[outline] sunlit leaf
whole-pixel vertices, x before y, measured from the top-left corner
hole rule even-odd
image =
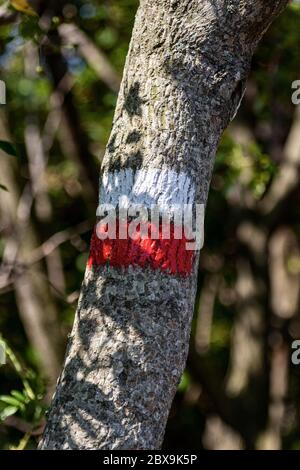
[[[21,392],[16,390],[12,390],[11,393],[11,395],[19,401],[19,402],[26,403],[28,402],[28,398],[22,393]]]
[[[13,8],[21,12],[31,16],[37,16],[37,15],[36,11],[32,8],[27,0],[11,0],[10,2]]]
[[[1,395],[0,398],[0,402],[2,402],[9,405],[17,407],[19,409],[23,410],[24,408],[24,403],[20,402],[20,400],[12,396],[8,395]]]
[[[0,421],[3,421],[8,417],[14,414],[18,411],[18,408],[14,406],[9,406],[0,411]]]

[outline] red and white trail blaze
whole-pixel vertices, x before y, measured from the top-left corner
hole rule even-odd
[[[174,222],[170,221],[170,235],[166,238],[161,225],[155,226],[152,222],[147,222],[146,235],[144,226],[143,236],[139,226],[137,226],[134,239],[128,236],[128,226],[128,222],[122,223],[123,237],[119,236],[120,223],[117,223],[116,237],[100,239],[96,232],[103,230],[103,226],[97,226],[92,235],[88,267],[95,265],[104,265],[108,264],[113,267],[126,267],[131,266],[149,267],[163,271],[172,275],[187,275],[191,273],[196,250],[187,249],[187,239],[183,233],[180,239],[175,235]],[[162,211],[172,214],[172,208],[176,206],[193,205],[195,194],[194,184],[188,175],[182,172],[178,173],[172,170],[164,169],[149,169],[134,171],[129,169],[103,173],[100,191],[100,203],[118,207],[122,206],[128,208],[134,205],[140,205],[150,210],[152,205],[159,206]],[[127,236],[124,238],[124,229]],[[156,233],[155,238],[152,233]]]

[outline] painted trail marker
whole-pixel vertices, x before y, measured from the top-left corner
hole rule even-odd
[[[97,212],[98,217],[104,216],[102,208],[108,206],[115,212],[125,209],[129,211],[137,206],[150,213],[155,205],[163,219],[162,224],[157,220],[154,224],[152,220],[137,224],[135,237],[129,236],[132,221],[124,221],[121,216],[117,222],[118,228],[112,232],[103,223],[103,233],[108,236],[102,238],[98,231],[100,222],[97,226],[92,237],[88,267],[107,264],[114,267],[125,267],[132,266],[149,267],[175,275],[187,275],[191,273],[196,250],[202,248],[194,242],[203,239],[204,206],[195,204],[195,188],[192,180],[185,172],[178,172],[168,169],[148,168],[140,170],[124,169],[103,173],[100,190],[100,202]],[[196,219],[196,230],[187,231],[193,235],[188,237],[185,230],[178,236],[178,222],[175,214],[178,209],[188,212],[186,208],[195,209]],[[166,214],[171,218],[167,221],[163,218]],[[140,232],[146,229],[146,237]],[[201,206],[200,217],[197,209]],[[127,235],[120,236],[121,231]],[[184,229],[188,225],[184,223]]]

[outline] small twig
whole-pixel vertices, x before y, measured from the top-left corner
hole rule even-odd
[[[33,252],[29,262],[31,264],[35,263],[47,256],[60,245],[68,241],[77,236],[89,231],[92,228],[93,224],[91,221],[88,220],[83,222],[72,228],[69,228],[65,230],[58,232],[52,236],[35,250]]]
[[[51,253],[62,244],[90,230],[93,225],[92,221],[87,220],[74,227],[58,232],[52,236],[32,252],[32,255],[28,261],[20,263],[15,259],[9,262],[3,262],[0,267],[0,273],[2,273],[3,279],[0,285],[1,292],[3,293],[11,290],[12,289],[7,287],[13,284],[15,278],[25,270],[30,268],[30,266],[40,261]],[[73,299],[71,303],[75,301]]]
[[[65,44],[77,45],[80,53],[90,66],[111,90],[116,93],[118,92],[120,84],[120,78],[103,52],[89,39],[87,35],[74,24],[63,24],[57,29]]]

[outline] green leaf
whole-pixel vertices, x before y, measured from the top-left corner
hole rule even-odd
[[[18,402],[26,403],[28,402],[28,398],[22,393],[21,392],[16,390],[12,390],[11,392],[11,396],[17,399],[18,400],[20,401]]]
[[[0,411],[0,421],[3,421],[8,417],[14,414],[18,411],[18,408],[13,406],[9,406]]]
[[[0,140],[0,149],[2,150],[9,155],[17,157],[17,152],[15,147],[10,142],[6,141]]]
[[[25,408],[24,403],[20,402],[20,400],[15,398],[15,397],[8,395],[1,395],[0,397],[0,401],[6,404],[16,407],[19,409],[24,410]]]
[[[190,378],[188,373],[186,372],[188,371],[184,371],[183,376],[182,374],[181,380],[178,386],[178,390],[179,392],[183,392],[186,391],[190,383]]]

